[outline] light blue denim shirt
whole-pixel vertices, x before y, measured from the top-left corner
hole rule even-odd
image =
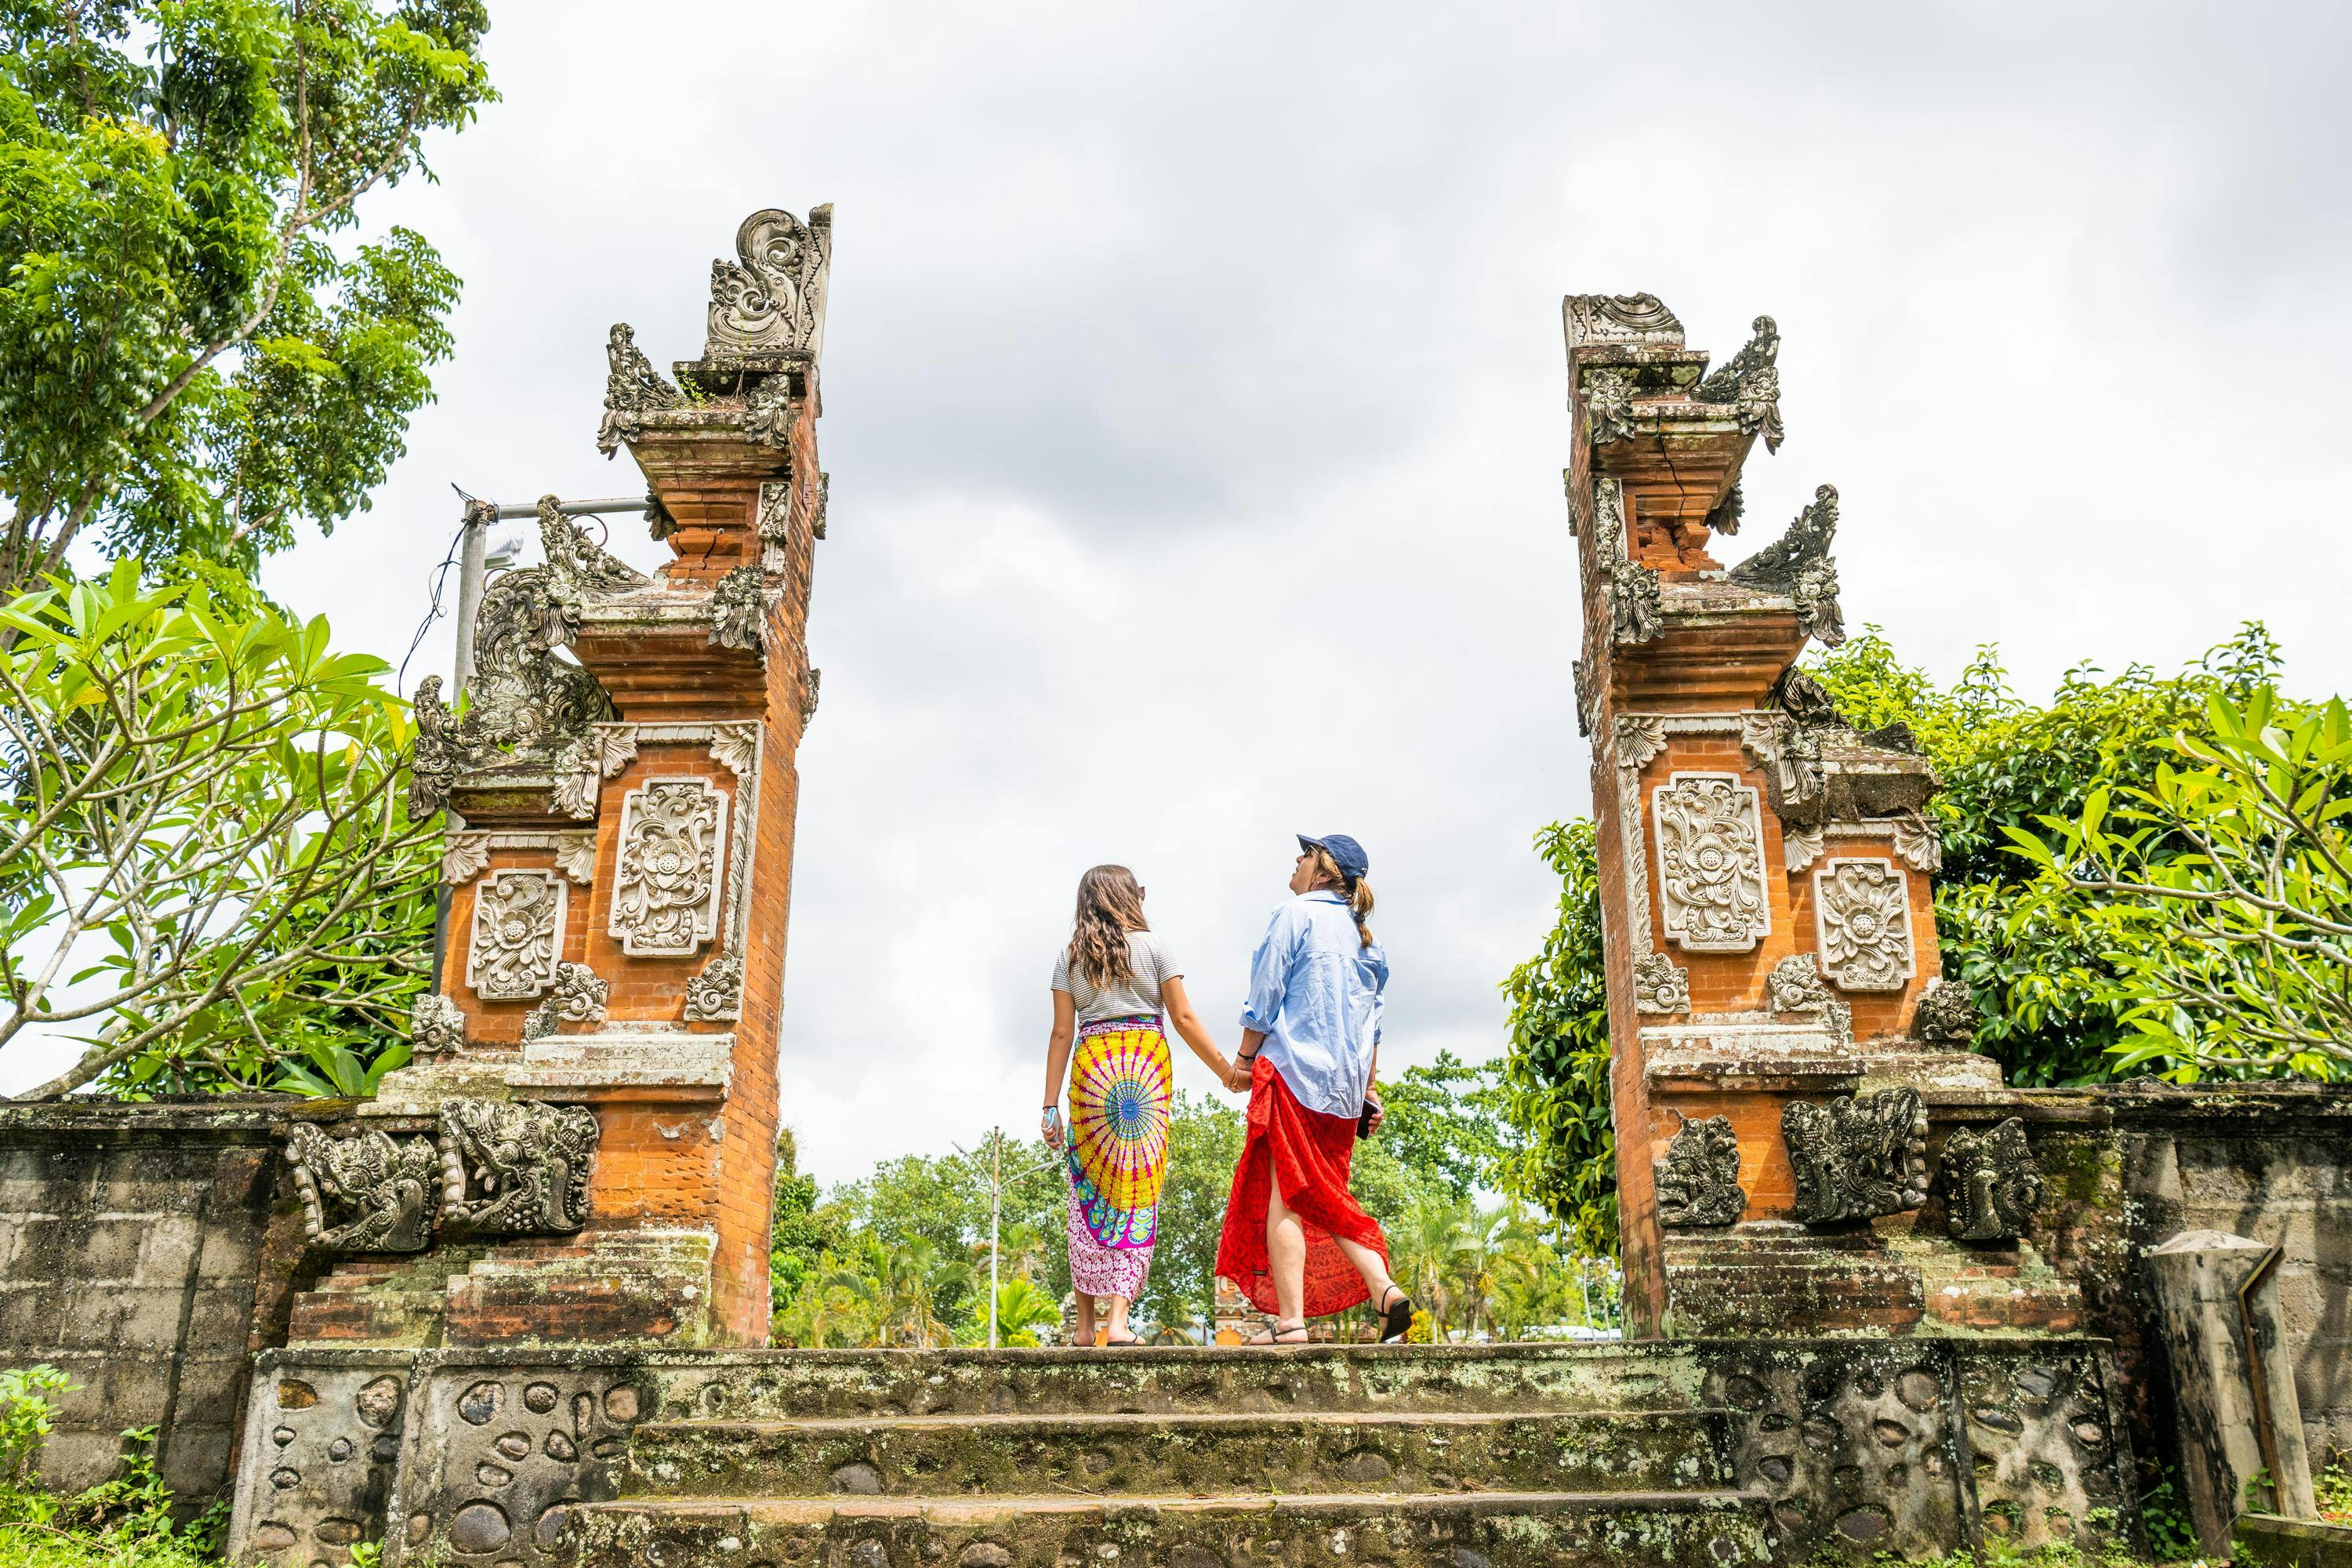
[[[1297,897],[1276,910],[1254,956],[1248,1002],[1240,1020],[1244,1027],[1266,1034],[1261,1049],[1293,1094],[1306,1109],[1354,1119],[1363,1108],[1380,1035],[1388,964],[1380,944],[1361,945],[1353,918],[1340,897],[1325,889]]]

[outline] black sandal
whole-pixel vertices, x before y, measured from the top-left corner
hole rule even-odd
[[[1277,1320],[1268,1319],[1259,1334],[1244,1342],[1247,1345],[1260,1347],[1308,1343],[1309,1340],[1307,1326],[1303,1321],[1292,1325],[1283,1326]]]
[[[1400,1342],[1405,1340],[1410,1331],[1414,1310],[1411,1298],[1393,1281],[1383,1294],[1381,1309],[1382,1321],[1381,1343]]]
[[[1106,1331],[1102,1348],[1118,1348],[1137,1346],[1143,1343],[1139,1336],[1131,1334],[1125,1338],[1111,1338]]]

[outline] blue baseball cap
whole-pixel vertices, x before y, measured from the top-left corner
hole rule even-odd
[[[1319,838],[1302,835],[1295,836],[1304,850],[1320,849],[1328,852],[1345,878],[1352,882],[1365,876],[1369,868],[1368,858],[1363,848],[1352,837],[1334,833]]]

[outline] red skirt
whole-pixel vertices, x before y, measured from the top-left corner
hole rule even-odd
[[[1348,1189],[1357,1120],[1309,1110],[1299,1103],[1273,1065],[1261,1056],[1255,1064],[1244,1147],[1234,1176],[1219,1246],[1216,1274],[1233,1281],[1262,1312],[1279,1310],[1266,1249],[1266,1217],[1272,1182],[1279,1179],[1283,1199],[1301,1218],[1307,1240],[1303,1310],[1307,1317],[1337,1313],[1369,1300],[1368,1287],[1333,1238],[1342,1237],[1388,1258],[1384,1234]]]

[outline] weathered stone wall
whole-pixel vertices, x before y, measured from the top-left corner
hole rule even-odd
[[[2332,1453],[2352,1451],[2352,1091],[2310,1084],[2188,1089],[2137,1085],[2095,1090],[2006,1091],[1976,1115],[2023,1117],[2049,1190],[2034,1219],[2032,1241],[2050,1265],[2082,1289],[2084,1329],[2115,1342],[2120,1391],[2139,1453],[2172,1458],[2176,1445],[2170,1379],[2144,1262],[2147,1249],[2184,1229],[2211,1228],[2284,1247],[2276,1277],[2305,1434],[2315,1464]]]
[[[42,1478],[51,1487],[79,1489],[113,1475],[124,1429],[155,1426],[162,1478],[186,1499],[220,1494],[229,1480],[253,1352],[281,1342],[286,1301],[303,1258],[299,1214],[278,1202],[280,1163],[271,1129],[290,1115],[334,1115],[344,1106],[268,1100],[163,1105],[0,1105],[0,1367],[49,1363],[74,1380],[42,1455]]]

